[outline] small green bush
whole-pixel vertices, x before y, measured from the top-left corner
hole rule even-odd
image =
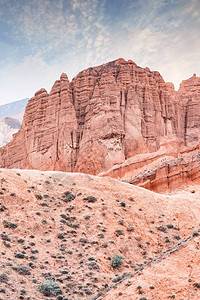
[[[114,268],[115,268],[122,264],[122,260],[120,260],[124,257],[122,256],[117,255],[119,254],[115,254],[112,259],[110,265]]]
[[[41,283],[39,287],[38,288],[39,291],[45,295],[43,296],[51,296],[49,297],[60,295],[58,294],[62,294],[62,292],[57,282],[51,279],[49,280],[44,281],[46,282]]]
[[[64,191],[63,197],[63,201],[68,202],[69,202],[73,201],[76,197],[76,195],[71,193],[70,191],[66,191],[65,193]]]

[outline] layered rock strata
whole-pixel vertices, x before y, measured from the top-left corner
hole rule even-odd
[[[175,140],[178,145],[193,146],[198,142],[200,126],[199,118],[200,112],[199,106],[200,84],[200,78],[195,76],[183,82],[178,92],[174,90],[173,84],[165,82],[159,72],[151,71],[147,68],[140,68],[132,60],[120,59],[100,66],[87,69],[79,73],[70,83],[65,73],[61,75],[60,80],[56,81],[49,94],[43,89],[37,92],[27,105],[21,129],[14,137],[12,142],[0,149],[0,167],[14,168],[12,167],[46,170],[57,170],[95,174],[110,170],[114,166],[122,164],[138,154],[157,153],[161,147],[163,139]]]
[[[195,151],[191,153],[184,153],[180,154],[178,158],[173,157],[164,159],[155,166],[154,162],[154,167],[148,166],[146,170],[141,171],[135,176],[126,181],[132,184],[137,185],[159,192],[164,192],[167,190],[173,191],[174,190],[182,187],[187,184],[188,185],[192,183],[192,182],[196,183],[200,183],[199,179],[200,169],[200,151]]]
[[[136,155],[128,159],[121,164],[115,165],[110,169],[99,174],[102,176],[108,176],[120,179],[126,182],[146,188],[161,193],[167,191],[172,191],[193,183],[200,184],[200,146],[198,143],[196,146],[188,148],[189,147],[182,146],[176,142],[171,141],[161,145],[160,149],[155,152]]]

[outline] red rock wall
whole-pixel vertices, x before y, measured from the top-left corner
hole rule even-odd
[[[190,153],[186,152],[182,154],[177,158],[169,159],[164,161],[153,169],[149,169],[149,168],[145,171],[138,174],[134,177],[126,181],[132,184],[141,186],[154,191],[159,192],[172,191],[179,188],[183,187],[185,185],[189,185],[192,183],[199,183],[200,165],[200,151],[196,149],[197,150]]]
[[[183,130],[185,145],[187,146],[191,146],[195,145],[198,141],[200,136],[200,79],[198,76],[197,78],[195,74],[190,79],[186,80],[185,80],[181,83],[180,88],[178,92],[178,96],[182,105],[183,115],[183,122],[182,127],[184,128],[184,132]]]
[[[157,72],[151,72],[148,68],[142,69],[130,60],[119,59],[101,66],[87,69],[81,72],[69,83],[67,76],[62,74],[60,80],[56,81],[49,95],[43,88],[37,92],[27,105],[21,130],[15,135],[12,142],[0,149],[0,167],[11,168],[15,167],[45,170],[49,169],[56,170],[81,172],[95,174],[108,170],[117,164],[121,164],[127,159],[139,153],[155,152],[160,149],[161,140],[165,137],[182,141],[187,145],[192,145],[198,141],[200,124],[199,118],[200,112],[199,103],[200,79],[195,76],[188,80],[183,82],[178,93],[174,89],[173,84],[165,83],[161,75]]]

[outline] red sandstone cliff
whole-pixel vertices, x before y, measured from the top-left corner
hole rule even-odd
[[[152,72],[147,68],[140,68],[131,60],[118,59],[118,60],[96,67],[87,69],[81,72],[70,82],[65,74],[61,75],[60,80],[56,81],[49,95],[44,88],[37,92],[27,105],[21,130],[15,135],[12,142],[0,149],[0,167],[11,168],[15,167],[45,170],[49,169],[97,174],[107,171],[122,164],[140,153],[158,152],[164,138],[174,142],[178,145],[193,146],[198,142],[200,126],[199,118],[200,114],[200,78],[194,76],[182,83],[178,92],[174,90],[173,84],[165,83],[161,75],[157,72]],[[122,177],[118,171],[114,177]],[[177,156],[176,149],[174,155]]]
[[[198,142],[200,134],[200,77],[196,77],[196,73],[190,79],[186,80],[185,80],[181,83],[180,88],[178,92],[178,96],[182,105],[182,107],[184,115],[184,125],[183,127],[184,141],[187,146],[192,146],[196,144]]]

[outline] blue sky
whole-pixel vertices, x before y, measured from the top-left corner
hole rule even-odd
[[[200,0],[194,0],[84,0],[0,0],[0,105],[9,102],[28,97],[32,97],[37,90],[43,87],[49,91],[52,85],[62,72],[66,72],[70,80],[82,69],[107,62],[121,57],[135,61],[140,66],[144,67],[148,66],[151,70],[158,70],[166,81],[172,81],[177,89],[181,81],[190,77],[195,73],[199,76],[200,64]]]

